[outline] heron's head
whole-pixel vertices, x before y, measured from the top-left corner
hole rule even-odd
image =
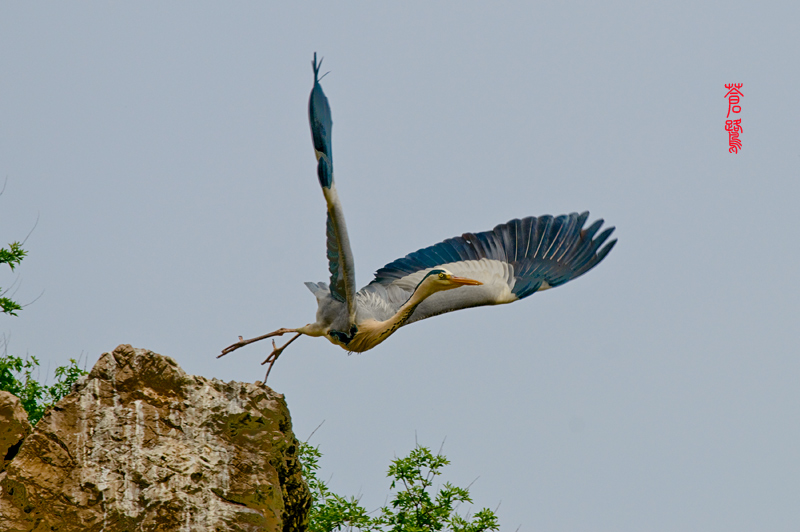
[[[431,293],[447,290],[469,285],[482,285],[482,282],[469,278],[457,276],[451,272],[444,268],[435,268],[427,273],[418,285],[416,289],[424,288]]]

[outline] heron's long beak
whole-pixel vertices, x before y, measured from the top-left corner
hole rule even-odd
[[[457,284],[464,285],[482,285],[483,283],[479,281],[472,279],[463,277],[455,276],[451,276],[450,281]]]

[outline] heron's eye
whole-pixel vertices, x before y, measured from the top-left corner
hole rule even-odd
[[[441,280],[445,280],[446,278],[446,274],[444,273],[439,273],[439,277]]]

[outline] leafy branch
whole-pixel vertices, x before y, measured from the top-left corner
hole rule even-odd
[[[435,477],[441,475],[441,469],[450,462],[440,452],[435,455],[426,447],[417,445],[407,457],[392,460],[387,476],[394,478],[390,486],[395,492],[391,502],[379,509],[379,515],[372,517],[356,497],[345,498],[331,492],[324,481],[320,480],[317,475],[321,454],[318,448],[301,442],[299,452],[304,475],[312,495],[312,505],[309,515],[309,532],[331,532],[344,529],[368,532],[432,532],[436,531],[473,532],[498,531],[499,527],[497,517],[492,510],[485,508],[472,515],[463,516],[457,513],[458,506],[462,503],[472,504],[468,489],[457,487],[447,482],[434,494],[430,493]]]
[[[8,249],[4,248],[0,248],[0,264],[8,264],[12,271],[23,259],[27,254],[19,242],[14,242],[8,245]],[[0,308],[2,312],[10,315],[17,316],[16,311],[22,308],[18,303],[9,298],[5,297],[0,297]],[[0,296],[4,294],[4,292],[0,292]]]
[[[55,371],[56,382],[51,385],[44,385],[35,379],[33,373],[39,365],[38,358],[31,356],[25,359],[11,355],[0,356],[0,390],[7,391],[17,396],[28,415],[30,423],[34,425],[40,420],[48,408],[68,394],[72,386],[80,376],[87,374],[85,370],[81,369],[75,359],[69,359],[69,365],[58,367]]]

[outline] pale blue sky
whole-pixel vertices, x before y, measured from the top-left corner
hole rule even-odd
[[[274,368],[269,384],[286,397],[300,438],[326,420],[312,440],[324,451],[323,473],[340,494],[360,493],[370,509],[385,503],[387,463],[419,442],[443,450],[453,460],[445,479],[471,487],[478,505],[497,507],[504,530],[569,531],[797,530],[800,526],[800,371],[798,321],[800,113],[797,104],[800,4],[793,2],[616,2],[405,2],[401,4],[259,3],[217,4],[107,3],[0,3],[0,177],[9,179],[0,207],[3,244],[25,236],[39,217],[18,275],[0,271],[0,287],[18,282],[17,300],[35,302],[1,324],[12,353],[35,355],[52,368],[82,354],[91,363],[122,342],[174,357],[187,372],[228,380],[261,380],[266,341],[219,360],[213,357],[240,334],[248,337],[313,321],[316,304],[302,282],[326,280],[324,201],[317,183],[306,109],[314,50],[325,57],[323,86],[332,106],[334,161],[361,287],[376,269],[402,255],[466,231],[482,231],[515,217],[587,210],[617,227],[618,245],[599,267],[574,282],[508,306],[461,311],[409,326],[369,353],[350,356],[322,339],[300,338]],[[727,153],[725,84],[742,81],[743,152]]]

